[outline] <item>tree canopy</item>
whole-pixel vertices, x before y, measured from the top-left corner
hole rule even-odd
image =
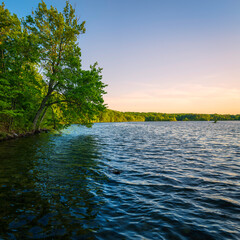
[[[3,127],[10,129],[18,128],[35,130],[45,124],[52,124],[57,127],[58,123],[65,124],[69,124],[75,122],[89,126],[100,112],[105,109],[103,98],[105,85],[102,81],[101,70],[96,63],[90,66],[88,70],[82,69],[81,60],[81,50],[78,43],[78,37],[85,32],[85,22],[79,22],[74,9],[68,1],[62,13],[52,6],[48,7],[42,0],[34,12],[21,21],[18,18],[15,14],[11,14],[5,7],[4,2],[0,7],[0,49],[1,53],[0,74],[0,122]]]

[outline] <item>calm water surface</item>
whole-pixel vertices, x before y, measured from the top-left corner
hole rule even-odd
[[[61,134],[47,134],[9,141],[0,143],[0,239],[140,239],[240,239],[240,122],[219,122],[215,124],[208,122],[146,122],[144,123],[108,123],[96,124],[90,129],[74,125],[67,129]]]

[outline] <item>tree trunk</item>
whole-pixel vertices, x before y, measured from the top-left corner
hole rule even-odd
[[[37,125],[39,118],[44,110],[44,109],[46,106],[46,104],[49,98],[50,98],[50,94],[46,95],[42,101],[42,102],[39,109],[38,110],[34,118],[33,123],[33,131],[35,131],[37,127]]]
[[[48,107],[45,107],[44,111],[42,115],[39,123],[38,130],[40,130],[40,127],[43,120],[46,114]]]
[[[52,116],[54,125],[53,128],[56,129],[56,121],[54,112],[53,107],[51,107],[52,111]]]
[[[46,106],[47,101],[48,101],[51,96],[52,93],[57,85],[57,83],[54,87],[55,82],[54,80],[50,80],[48,87],[48,91],[46,96],[44,97],[38,110],[34,118],[33,123],[33,131],[36,131],[37,125],[39,118],[44,110]]]

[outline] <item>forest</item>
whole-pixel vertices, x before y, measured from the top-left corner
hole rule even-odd
[[[165,113],[145,112],[121,112],[107,109],[100,113],[98,119],[97,117],[97,122],[119,122],[140,121],[227,121],[240,120],[240,113],[239,115],[219,114],[203,114],[183,113],[169,114]]]
[[[3,2],[0,6],[0,132],[15,132],[38,131],[42,128],[57,128],[66,126],[74,122],[90,126],[98,114],[105,109],[103,97],[105,93],[104,89],[106,85],[102,81],[101,68],[95,63],[90,66],[88,70],[83,70],[81,62],[81,50],[78,44],[78,39],[80,35],[85,33],[85,21],[79,23],[79,20],[75,13],[74,9],[68,1],[62,12],[58,12],[52,5],[49,9],[43,1],[38,4],[37,9],[31,14],[20,20],[16,14],[12,14],[5,6]]]

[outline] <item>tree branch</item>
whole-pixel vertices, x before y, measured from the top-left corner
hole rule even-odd
[[[68,100],[62,100],[60,101],[56,101],[46,104],[47,107],[55,104],[67,102],[70,103],[74,103],[76,102],[72,102]]]

